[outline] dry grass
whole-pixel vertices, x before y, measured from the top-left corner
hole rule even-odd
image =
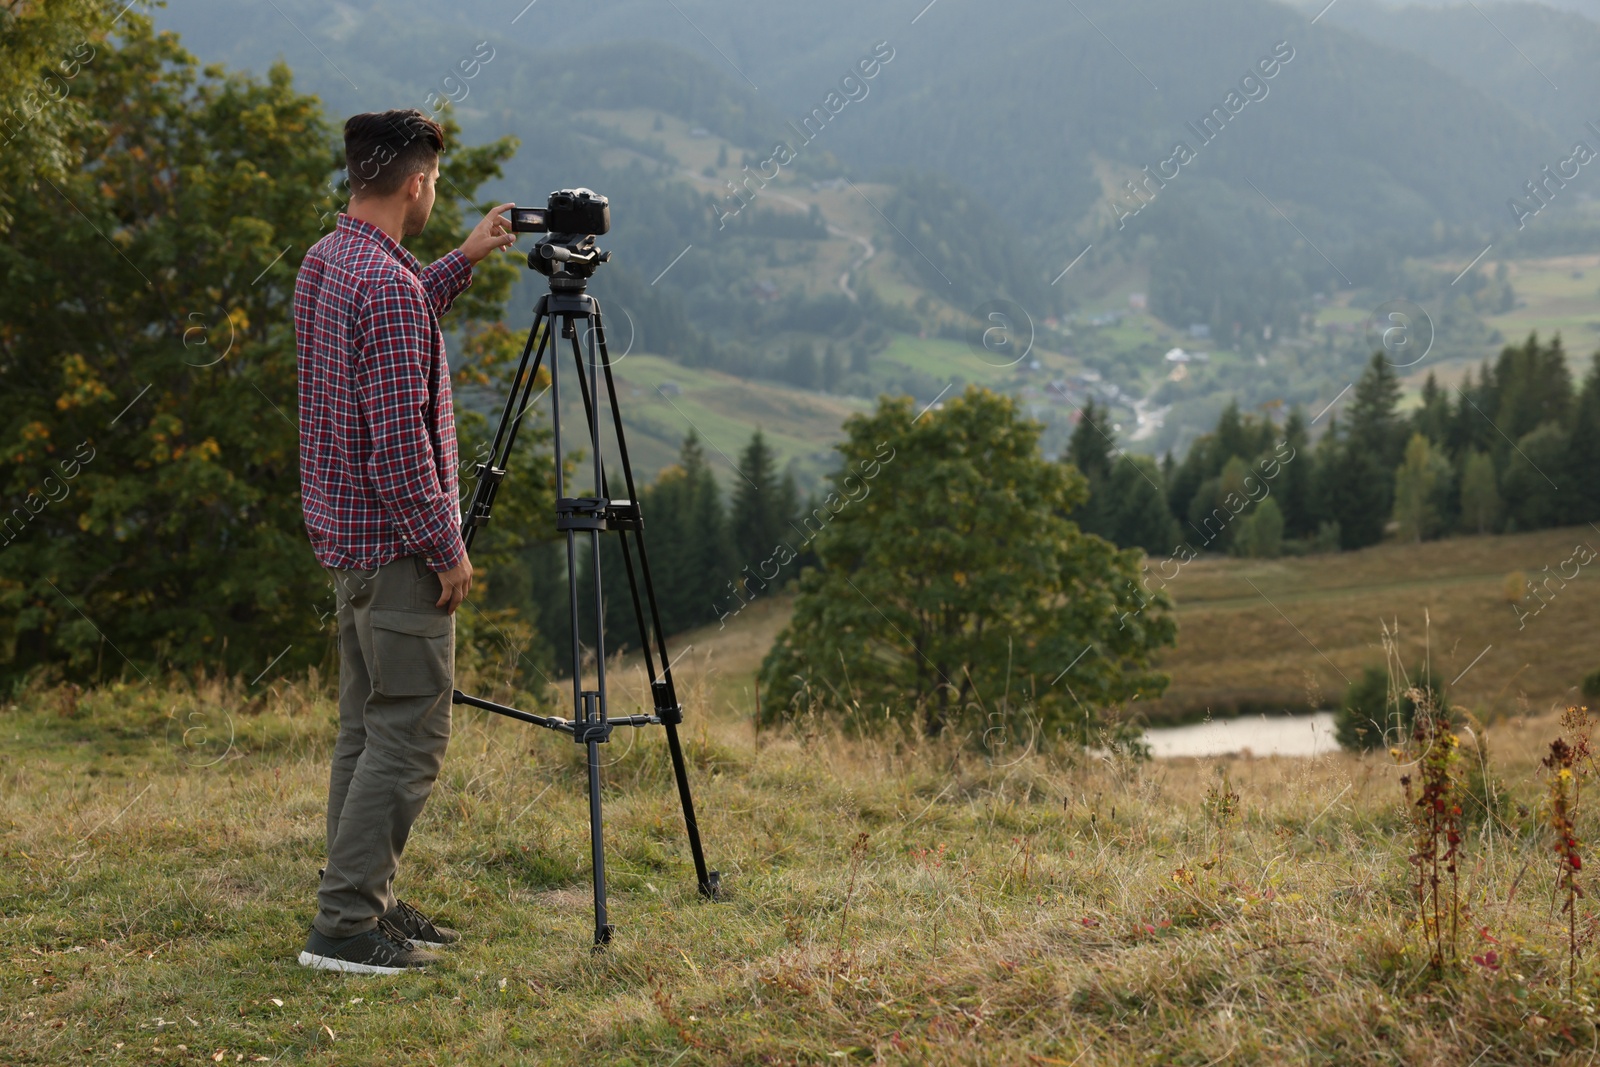
[[[1337,705],[1347,683],[1369,665],[1382,665],[1381,620],[1398,620],[1408,666],[1423,663],[1430,642],[1434,674],[1447,682],[1466,672],[1450,689],[1451,700],[1488,716],[1544,710],[1576,699],[1581,677],[1600,665],[1594,635],[1600,632],[1600,575],[1592,562],[1564,585],[1552,580],[1543,610],[1521,621],[1504,593],[1508,573],[1521,570],[1531,581],[1558,572],[1580,542],[1600,547],[1600,533],[1586,526],[1499,537],[1465,537],[1416,545],[1387,544],[1352,553],[1270,561],[1207,559],[1186,566],[1169,588],[1179,604],[1179,643],[1161,662],[1174,681],[1165,698],[1146,712],[1153,721],[1236,708],[1296,710]],[[1531,596],[1521,607],[1524,612],[1540,606]]]
[[[167,1062],[445,1063],[1329,1063],[1348,1064],[1589,1063],[1600,1039],[1591,1019],[1595,971],[1582,959],[1575,994],[1565,992],[1564,921],[1551,907],[1554,865],[1533,816],[1536,759],[1556,729],[1550,718],[1513,718],[1493,728],[1491,770],[1514,794],[1503,819],[1472,828],[1463,880],[1471,953],[1495,945],[1497,967],[1466,963],[1435,981],[1414,925],[1397,773],[1384,758],[1238,761],[1229,766],[1242,817],[1230,826],[1204,816],[1214,766],[1196,761],[1140,766],[1033,756],[997,766],[954,744],[914,747],[890,739],[848,742],[818,730],[753,738],[746,710],[703,713],[719,684],[737,707],[737,683],[702,668],[689,679],[689,745],[709,853],[729,892],[720,905],[697,901],[659,735],[612,748],[607,811],[618,940],[604,955],[590,955],[580,762],[562,738],[467,711],[409,853],[402,890],[470,935],[435,974],[370,980],[307,972],[292,962],[311,916],[333,709],[330,694],[308,683],[251,703],[222,683],[24,694],[0,714],[9,759],[0,775],[0,1063]]]

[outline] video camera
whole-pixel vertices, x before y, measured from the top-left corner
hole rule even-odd
[[[549,195],[546,208],[513,207],[511,211],[512,231],[519,233],[548,233],[566,235],[605,235],[610,229],[609,199],[586,188],[556,190]]]

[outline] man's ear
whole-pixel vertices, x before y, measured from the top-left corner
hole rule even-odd
[[[427,171],[420,171],[408,177],[406,186],[407,200],[414,201],[420,199],[421,191],[427,179]]]

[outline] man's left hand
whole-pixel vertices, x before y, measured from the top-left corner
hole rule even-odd
[[[516,241],[516,234],[512,232],[510,221],[503,213],[513,207],[514,203],[505,203],[491,210],[474,228],[459,248],[474,266],[495,250],[508,247]]]

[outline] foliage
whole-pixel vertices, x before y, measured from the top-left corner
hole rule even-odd
[[[1348,749],[1366,750],[1398,744],[1415,730],[1419,705],[1424,704],[1441,708],[1447,707],[1444,686],[1424,667],[1419,667],[1407,675],[1392,678],[1390,671],[1382,667],[1369,666],[1348,687],[1335,718],[1335,733],[1340,745]]]
[[[1436,455],[1428,439],[1420,433],[1414,432],[1406,447],[1404,460],[1395,473],[1394,519],[1400,539],[1418,542],[1437,529],[1438,517],[1432,500],[1434,487],[1441,478],[1444,461]]]
[[[1576,878],[1582,868],[1581,841],[1577,835],[1579,780],[1574,767],[1579,763],[1579,753],[1561,737],[1551,742],[1549,754],[1543,762],[1550,773],[1543,811],[1544,819],[1553,839],[1552,849],[1557,859],[1557,888],[1562,901],[1561,911],[1567,918],[1568,995],[1575,987],[1578,946],[1577,931],[1577,902],[1584,894]]]
[[[1084,500],[1084,480],[1068,467],[1044,461],[1037,453],[1038,425],[1018,416],[1014,402],[975,387],[940,409],[915,416],[909,398],[881,400],[875,412],[848,420],[835,489],[824,501],[833,517],[814,540],[820,566],[803,574],[793,619],[762,664],[763,706],[784,717],[809,710],[875,720],[918,714],[921,728],[933,736],[950,727],[1014,722],[1024,713],[1049,732],[1090,728],[1093,713],[1161,691],[1166,679],[1149,668],[1153,651],[1172,642],[1175,630],[1166,596],[1138,594],[1139,554],[1083,533],[1064,516]]]
[[[799,510],[798,493],[791,471],[778,474],[775,456],[758,427],[739,459],[737,479],[734,484],[730,510],[729,526],[737,564],[741,570],[748,568],[759,574],[761,564],[776,555],[779,545],[793,539],[795,530],[792,525]]]
[[[663,629],[670,635],[717,619],[718,604],[736,598],[732,586],[737,571],[727,513],[698,435],[691,430],[681,446],[678,463],[661,472],[654,484],[640,491],[640,509],[644,519],[645,544]],[[602,572],[605,577],[608,650],[641,645],[633,602],[626,590],[626,570],[618,537],[601,537]],[[639,560],[633,562],[638,574]]]
[[[49,185],[59,186],[78,162],[75,143],[76,129],[91,119],[76,79],[101,53],[124,5],[110,0],[56,0],[49,4],[12,1],[0,7],[0,129],[5,135],[0,160],[0,234],[9,228],[17,199],[45,196]]]
[[[338,191],[330,182],[340,159],[316,99],[296,92],[280,64],[263,81],[198,66],[170,34],[156,34],[146,16],[129,9],[73,83],[83,120],[62,129],[61,145],[73,164],[59,182],[17,187],[12,229],[0,255],[9,283],[0,295],[0,388],[10,400],[0,430],[9,512],[0,559],[0,673],[13,674],[47,663],[80,677],[202,664],[256,678],[320,662],[328,652],[332,598],[305,542],[298,491],[294,342],[287,316],[296,265],[333,221]],[[500,143],[449,154],[440,186],[467,196],[494,173],[512,146]],[[454,311],[458,327],[496,312],[507,291],[507,272],[490,265]],[[453,197],[440,197],[427,233],[414,246],[425,261],[460,239],[463,208]]]
[[[1408,859],[1414,870],[1413,890],[1418,910],[1419,923],[1434,972],[1441,976],[1446,963],[1456,963],[1462,905],[1459,892],[1459,870],[1462,840],[1459,737],[1450,730],[1450,717],[1428,691],[1410,688],[1405,695],[1417,705],[1410,740],[1406,748],[1391,750],[1396,758],[1414,767],[1417,777],[1415,794],[1410,772],[1399,779],[1407,799],[1413,846]]]

